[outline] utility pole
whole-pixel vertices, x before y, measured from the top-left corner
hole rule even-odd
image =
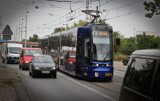
[[[25,46],[26,48],[27,36],[27,19],[28,7],[28,3],[26,3],[26,16],[25,29]]]
[[[99,11],[97,10],[99,10],[97,5],[96,7],[96,15],[99,16]],[[96,24],[98,22],[97,18],[96,20]]]
[[[89,9],[89,0],[86,0],[86,11],[90,10]],[[86,22],[90,21],[89,20],[89,15],[86,14]]]
[[[136,28],[134,28],[134,31],[135,43],[137,43],[137,37],[136,32]]]
[[[23,17],[22,15],[22,19],[21,28],[21,42],[22,40],[23,36],[22,38],[23,32],[23,19],[24,21]]]

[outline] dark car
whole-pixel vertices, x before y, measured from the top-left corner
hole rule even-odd
[[[128,56],[122,61],[123,65],[127,65],[129,61],[130,57],[131,56]]]
[[[131,54],[130,59],[127,66],[127,70],[125,75],[123,81],[121,88],[120,94],[119,101],[160,101],[160,50],[156,49],[149,50],[137,50]]]
[[[53,76],[55,79],[57,74],[56,71],[55,64],[51,56],[47,55],[33,55],[33,57],[30,63],[29,68],[29,74],[33,77],[40,75],[46,75]]]

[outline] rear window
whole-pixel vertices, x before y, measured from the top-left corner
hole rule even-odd
[[[149,95],[149,88],[152,88],[150,87],[151,83],[151,82],[153,75],[154,67],[155,69],[156,60],[152,59],[140,58],[133,58],[131,62],[128,66],[128,71],[127,69],[126,75],[124,79],[124,86],[125,86],[133,90],[141,93],[145,95]]]
[[[33,56],[35,54],[40,54],[41,55],[42,54],[41,50],[37,50],[33,49],[35,50],[31,49],[27,49],[29,50],[24,50],[24,55],[29,55]]]
[[[35,56],[34,60],[32,60],[36,63],[53,63],[53,61],[51,57],[52,56]]]
[[[69,57],[76,57],[76,52],[70,52],[69,55]]]

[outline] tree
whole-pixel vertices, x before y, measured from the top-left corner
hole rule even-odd
[[[63,27],[59,27],[54,29],[54,34],[61,31],[65,31],[65,28]]]
[[[153,0],[155,1],[144,2],[145,9],[148,11],[152,11],[149,13],[145,14],[145,16],[150,18],[154,15],[159,15],[160,13],[160,0]]]
[[[120,52],[125,55],[130,55],[134,50],[135,52],[136,48],[135,38],[131,37],[129,38],[121,38],[121,47]]]
[[[29,40],[29,42],[38,42],[39,38],[37,34],[34,34],[32,38],[30,35]]]
[[[149,35],[144,35],[146,34],[142,35],[138,35],[137,38],[137,48],[140,49],[155,49],[160,48],[159,45],[160,47],[160,42],[159,38],[160,40],[159,36]]]
[[[106,24],[105,20],[100,19],[99,18],[98,23],[102,24]]]

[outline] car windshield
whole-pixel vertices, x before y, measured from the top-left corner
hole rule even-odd
[[[24,51],[24,55],[28,55],[33,56],[35,54],[40,54],[41,55],[42,54],[41,50],[39,50],[33,49],[35,50],[31,49],[26,50]]]
[[[70,52],[69,54],[69,57],[76,57],[76,52],[72,51],[74,52]]]
[[[51,57],[52,56],[35,56],[34,61],[32,62],[39,63],[53,63],[53,61]]]
[[[20,54],[20,51],[21,47],[9,47],[8,49],[9,53],[16,53]]]

